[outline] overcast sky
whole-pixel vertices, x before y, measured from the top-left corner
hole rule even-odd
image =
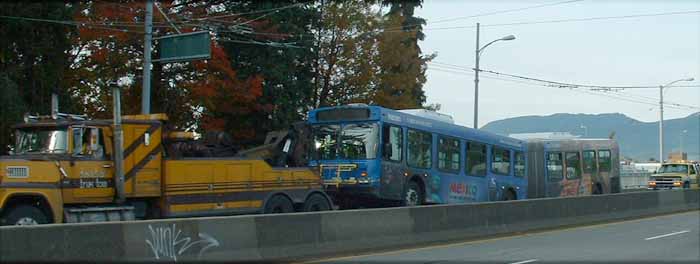
[[[429,64],[428,79],[425,88],[428,103],[442,104],[441,112],[452,115],[458,124],[473,126],[474,82],[473,72],[451,73],[445,64],[460,65],[468,69],[474,68],[474,54],[476,35],[475,24],[481,23],[481,45],[510,34],[516,35],[516,40],[497,42],[485,49],[480,62],[480,69],[567,83],[610,86],[658,86],[681,78],[694,77],[694,82],[678,82],[677,85],[700,85],[700,13],[577,22],[497,26],[485,26],[489,24],[665,13],[669,12],[700,11],[700,1],[688,0],[629,1],[587,0],[477,17],[440,22],[442,20],[500,11],[524,8],[565,1],[561,0],[478,1],[446,0],[425,0],[422,9],[417,10],[417,15],[428,20],[425,29],[426,39],[419,44],[425,54],[438,53],[433,63]],[[548,115],[556,113],[620,113],[645,122],[659,121],[658,101],[659,89],[629,89],[609,95],[599,95],[595,92],[578,92],[567,89],[530,85],[480,77],[479,100],[479,127],[499,119],[528,115]],[[684,88],[678,87],[667,90],[664,95],[664,101],[700,107],[700,87]],[[664,119],[680,118],[700,110],[686,108],[682,110],[664,107]],[[630,101],[657,101],[650,104],[631,102],[610,98],[621,94]],[[482,73],[481,77],[496,77]]]

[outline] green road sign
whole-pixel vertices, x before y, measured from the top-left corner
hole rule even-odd
[[[211,49],[210,45],[211,41],[209,31],[199,31],[195,32],[166,36],[158,38],[160,51],[160,59],[154,61],[166,63],[173,62],[188,61],[204,59],[210,59]]]

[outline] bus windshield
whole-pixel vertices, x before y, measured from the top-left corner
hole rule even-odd
[[[667,165],[663,165],[660,169],[659,167],[658,173],[686,173],[688,172],[688,168],[687,165],[677,164],[669,164]]]
[[[322,125],[314,126],[314,158],[321,160],[329,160],[341,158],[346,159],[373,159],[377,157],[378,143],[379,138],[378,133],[378,125],[375,123],[361,123],[357,124],[348,124],[341,127],[340,125]]]
[[[38,153],[43,154],[62,153],[66,153],[67,149],[67,129],[56,129],[54,130],[17,130],[17,144],[15,149],[17,154]]]

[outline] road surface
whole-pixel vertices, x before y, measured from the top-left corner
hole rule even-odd
[[[664,262],[679,263],[700,263],[700,210],[684,213],[613,223],[565,229],[492,239],[374,254],[314,261],[314,263],[427,263],[433,264],[462,263],[503,263],[507,264],[544,263],[660,263]]]

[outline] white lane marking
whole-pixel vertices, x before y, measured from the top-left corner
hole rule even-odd
[[[526,260],[518,262],[510,263],[511,264],[522,264],[534,262],[539,260],[537,259],[529,259],[531,260]]]
[[[685,230],[677,232],[662,235],[646,238],[645,239],[646,241],[665,237],[681,234],[686,233],[691,231],[689,230]]]

